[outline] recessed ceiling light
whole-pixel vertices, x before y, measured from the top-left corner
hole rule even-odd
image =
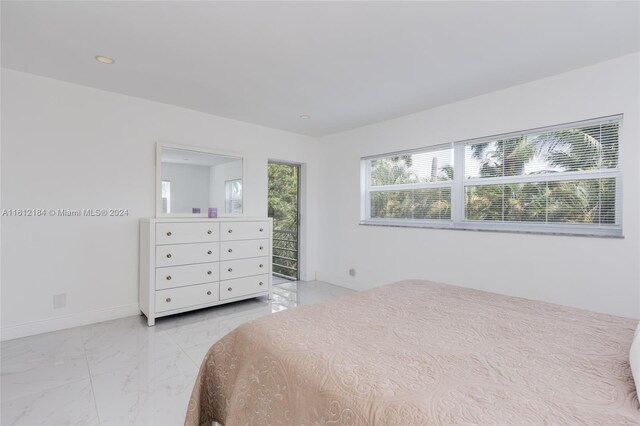
[[[94,58],[97,60],[97,61],[103,64],[112,64],[116,61],[114,59],[109,57],[99,55]]]
[[[305,114],[303,114],[299,116],[302,119],[310,119],[311,117],[312,116]]]

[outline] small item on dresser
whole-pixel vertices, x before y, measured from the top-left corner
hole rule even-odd
[[[209,207],[208,210],[208,217],[211,218],[217,218],[217,208]]]
[[[195,208],[192,208],[192,213],[195,214],[200,214],[201,212],[201,208],[197,207],[193,207]]]

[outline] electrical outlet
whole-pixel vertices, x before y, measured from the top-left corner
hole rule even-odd
[[[63,294],[58,294],[53,296],[53,305],[54,309],[58,309],[66,307],[66,293],[61,293]]]
[[[352,269],[349,269],[349,275],[352,276],[356,276],[356,270],[354,268],[350,268]]]

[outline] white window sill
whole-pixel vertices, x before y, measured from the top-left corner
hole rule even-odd
[[[621,227],[620,226],[600,227],[592,227],[577,225],[545,225],[526,223],[494,223],[467,221],[456,223],[452,221],[408,220],[386,219],[368,219],[359,221],[359,225],[372,226],[397,227],[410,228],[425,228],[447,230],[470,231],[482,231],[508,233],[548,235],[574,236],[587,237],[612,238],[624,238]]]

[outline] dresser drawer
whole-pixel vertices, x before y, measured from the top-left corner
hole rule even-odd
[[[219,260],[219,243],[214,243],[181,244],[175,245],[162,245],[156,247],[156,267],[172,266],[179,265],[201,263],[214,262]]]
[[[161,312],[170,310],[186,308],[192,306],[200,305],[209,303],[219,301],[219,287],[218,283],[208,283],[198,285],[155,291],[155,304],[156,312]]]
[[[221,223],[220,238],[221,241],[237,240],[258,239],[269,238],[270,234],[269,223],[268,221],[257,221],[255,222],[225,222]]]
[[[268,291],[269,287],[269,275],[267,274],[230,280],[220,282],[220,300],[224,300],[251,294]]]
[[[180,287],[190,285],[210,282],[219,280],[219,262],[205,263],[191,265],[175,266],[156,268],[156,290]]]
[[[156,224],[156,244],[173,244],[186,243],[211,242],[219,240],[219,224],[213,222],[209,223],[205,222],[201,223],[160,223]]]
[[[233,279],[242,277],[263,274],[269,271],[269,257],[258,257],[246,259],[224,261],[220,262],[220,279],[223,280]]]
[[[261,240],[225,241],[220,243],[220,260],[229,260],[246,258],[264,256],[269,254],[269,239],[263,239]]]

